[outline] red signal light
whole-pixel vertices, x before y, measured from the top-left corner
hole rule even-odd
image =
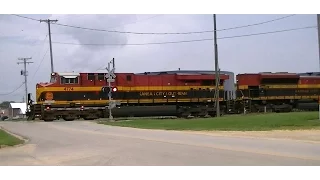
[[[116,86],[115,88],[114,86],[112,89],[112,92],[116,92],[117,90]]]

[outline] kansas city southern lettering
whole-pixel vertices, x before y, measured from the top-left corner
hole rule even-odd
[[[295,93],[317,93],[320,91],[317,89],[298,89],[300,90],[295,90]]]
[[[140,94],[139,92],[140,96],[186,96],[187,94],[187,92],[140,92]]]

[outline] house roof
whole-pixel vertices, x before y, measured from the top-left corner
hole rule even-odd
[[[26,110],[26,103],[10,103],[10,107],[13,109],[20,109],[20,110],[22,114],[25,114]]]

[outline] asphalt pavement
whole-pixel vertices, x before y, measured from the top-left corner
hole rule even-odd
[[[320,143],[314,143],[290,140],[272,140],[268,139],[206,135],[184,132],[157,130],[147,130],[100,125],[90,121],[77,121],[67,122],[63,121],[47,122],[0,122],[0,126],[11,132],[29,139],[27,143],[21,146],[0,149],[0,165],[104,165],[116,166],[127,165],[181,165],[185,166],[194,165],[216,165],[220,166],[229,165],[233,166],[242,165],[320,165]]]

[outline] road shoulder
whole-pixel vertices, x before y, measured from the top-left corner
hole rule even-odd
[[[186,133],[197,134],[216,136],[233,137],[249,138],[262,139],[283,140],[289,140],[306,142],[313,143],[319,143],[320,145],[320,130],[318,129],[313,129],[309,130],[283,130],[261,131],[185,131]]]

